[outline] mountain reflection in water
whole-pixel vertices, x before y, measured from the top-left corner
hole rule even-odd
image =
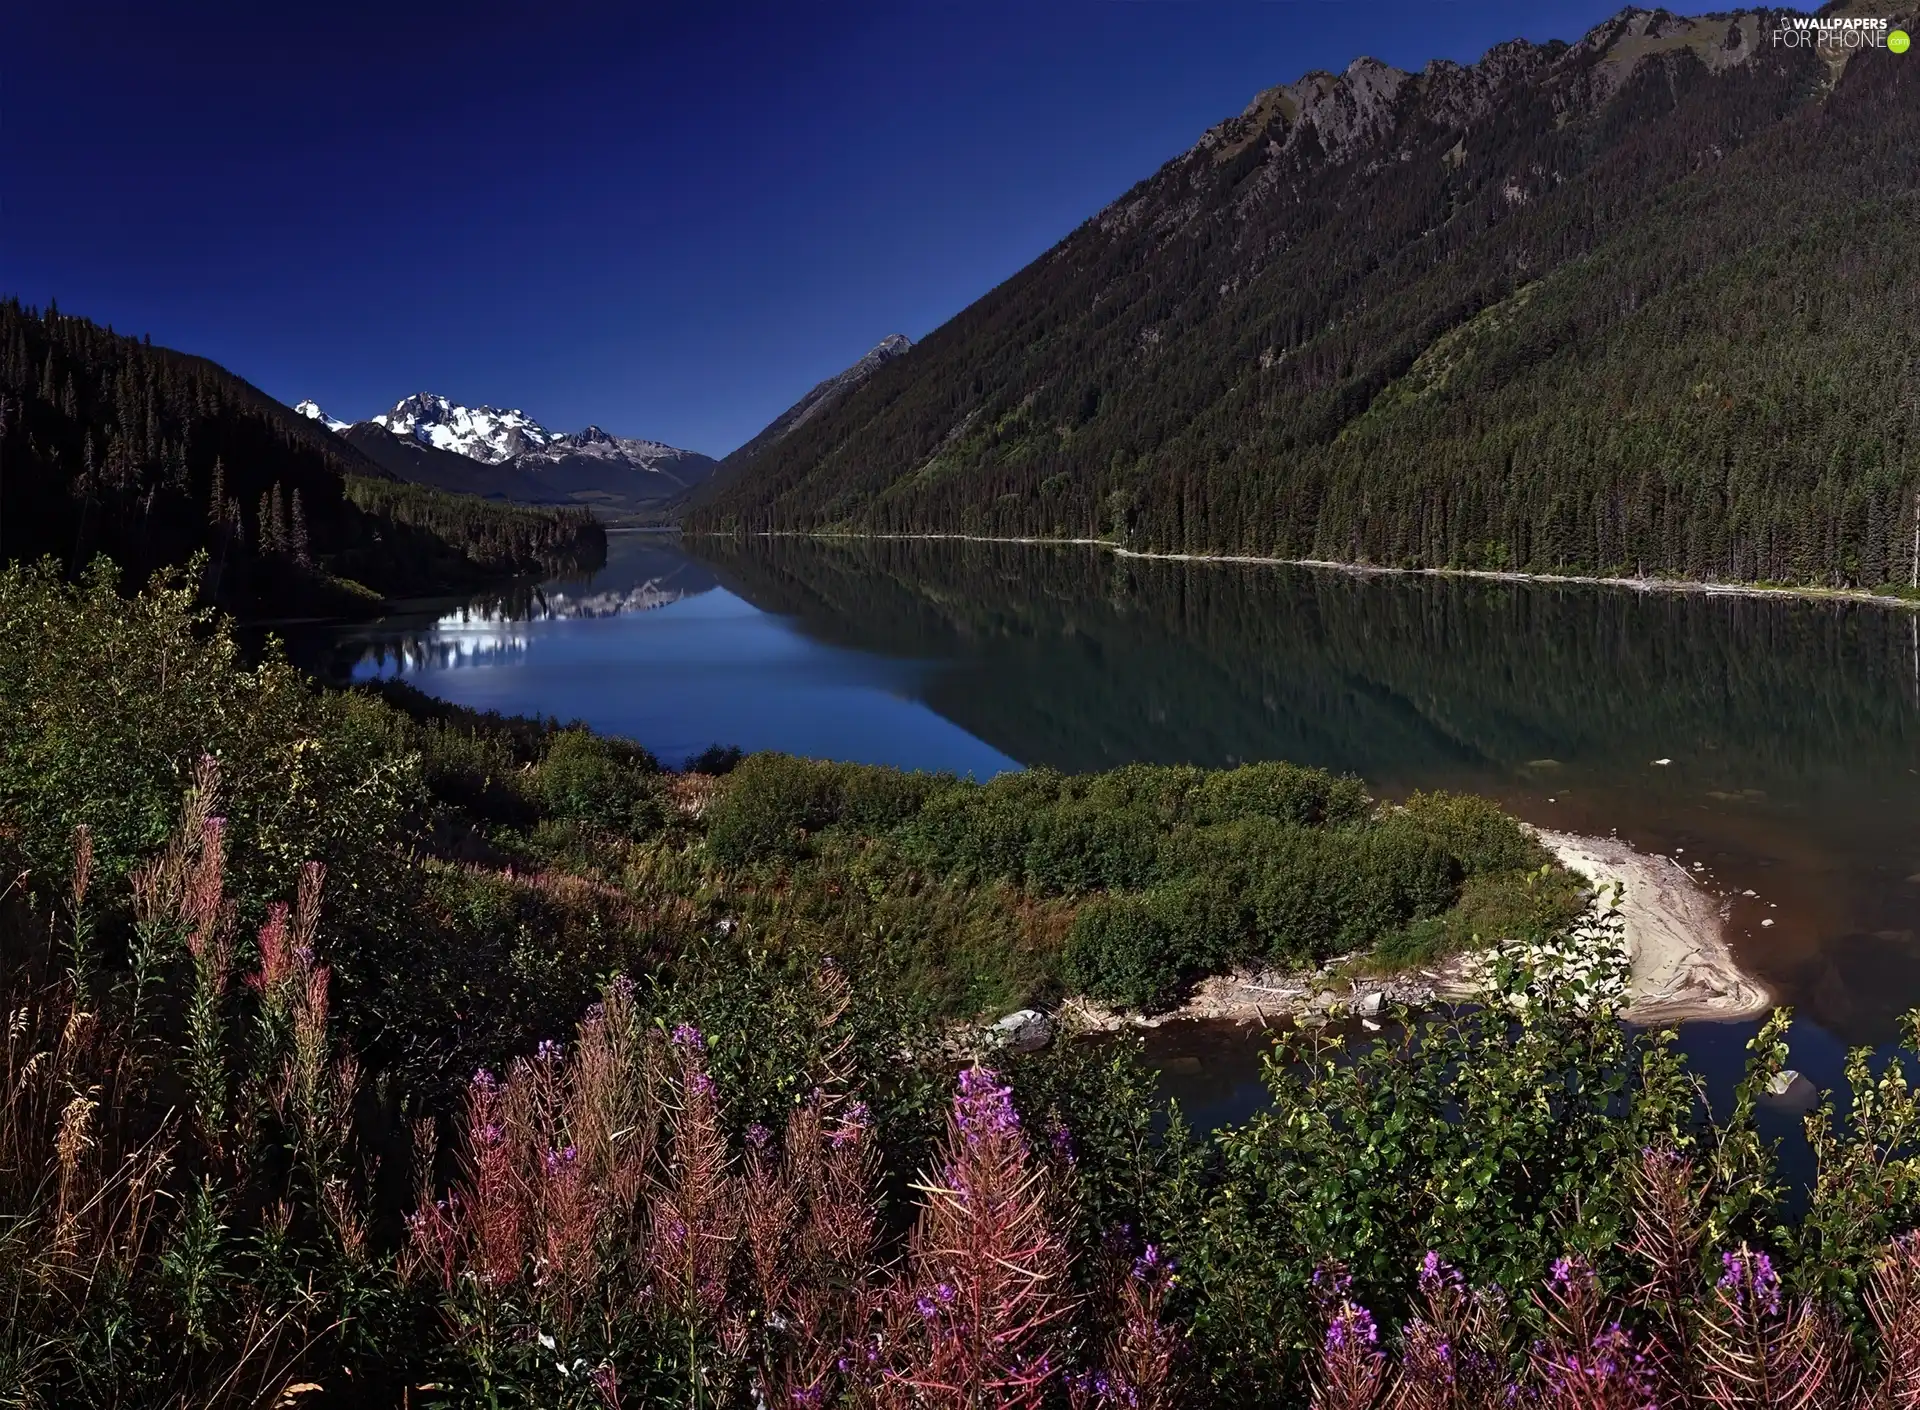
[[[1486,792],[1530,820],[1570,831],[1618,835],[1675,859],[1726,899],[1730,943],[1773,990],[1849,1042],[1886,1042],[1920,988],[1920,616],[1865,604],[1118,558],[1094,549],[961,542],[695,538],[684,543],[733,592],[824,642],[871,654],[954,662],[927,680],[928,705],[1021,763],[1084,771],[1139,761],[1217,766],[1276,757],[1357,773],[1387,797],[1432,786]]]

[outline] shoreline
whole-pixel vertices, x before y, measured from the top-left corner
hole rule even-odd
[[[1781,597],[1812,601],[1860,603],[1920,612],[1920,599],[1884,594],[1861,588],[1830,588],[1589,574],[1556,574],[1487,569],[1404,567],[1314,559],[1235,554],[1133,550],[1105,539],[974,535],[950,533],[889,534],[818,531],[758,531],[748,537],[894,541],[944,541],[1010,545],[1095,547],[1122,558],[1157,561],[1298,567],[1363,576],[1413,576],[1467,579],[1509,583],[1605,587],[1645,593],[1672,593],[1755,598]],[[691,535],[697,537],[739,537],[715,531]]]
[[[1759,1017],[1774,1005],[1768,989],[1738,965],[1725,939],[1720,903],[1690,874],[1666,857],[1637,851],[1618,840],[1533,829],[1562,866],[1587,878],[1598,893],[1618,882],[1623,888],[1617,913],[1631,970],[1624,1020],[1648,1028],[1694,1021],[1733,1022]],[[1243,970],[1202,980],[1183,1004],[1161,1015],[1130,1014],[1076,998],[1063,1003],[1061,1011],[1086,1030],[1148,1029],[1183,1020],[1267,1024],[1276,1019],[1312,1023],[1356,1017],[1369,1024],[1391,1006],[1428,1007],[1441,1003],[1474,1001],[1481,994],[1477,954],[1462,954],[1427,968],[1382,977],[1338,973],[1343,957],[1312,971]]]
[[[1650,1027],[1693,1020],[1734,1021],[1760,1016],[1772,1008],[1773,997],[1762,983],[1739,966],[1725,938],[1721,905],[1691,874],[1667,857],[1638,851],[1616,839],[1561,833],[1535,828],[1537,836],[1563,867],[1585,876],[1599,890],[1619,882],[1623,888],[1620,910],[1631,968],[1630,1003],[1623,1016],[1630,1022]]]

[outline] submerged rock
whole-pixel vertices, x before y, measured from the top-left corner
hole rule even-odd
[[[1811,1081],[1796,1070],[1788,1068],[1774,1075],[1767,1083],[1766,1096],[1771,1104],[1798,1110],[1810,1110],[1818,1101],[1819,1091]]]

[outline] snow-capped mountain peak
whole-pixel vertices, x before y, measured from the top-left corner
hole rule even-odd
[[[419,393],[398,402],[392,410],[371,419],[393,433],[492,465],[553,443],[558,438],[521,410],[462,406],[434,393]]]
[[[615,436],[596,425],[590,425],[576,433],[563,433],[552,436],[549,445],[549,457],[558,454],[586,455],[607,458],[620,458],[638,462],[685,456],[690,453],[657,441]]]
[[[336,433],[346,429],[351,423],[328,416],[313,400],[309,399],[300,402],[293,408],[296,413],[323,424],[327,429]]]

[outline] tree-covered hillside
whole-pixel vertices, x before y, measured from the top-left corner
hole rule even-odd
[[[1411,76],[1368,60],[1270,92],[876,375],[865,388],[774,447],[692,519],[697,528],[1107,536],[1137,548],[1241,552],[1383,563],[1874,584],[1909,579],[1920,474],[1914,269],[1920,246],[1920,69],[1911,57],[1871,50],[1843,63],[1769,43],[1773,15],[1690,20],[1629,11],[1574,45],[1504,44],[1469,69],[1438,62]]]
[[[43,312],[0,301],[0,561],[54,557],[71,570],[105,552],[138,584],[153,570],[207,554],[209,593],[242,612],[340,610],[377,598],[456,589],[497,577],[554,570],[604,556],[604,532],[585,510],[508,509],[475,498],[401,485],[355,448],[208,360],[160,348],[50,307]]]

